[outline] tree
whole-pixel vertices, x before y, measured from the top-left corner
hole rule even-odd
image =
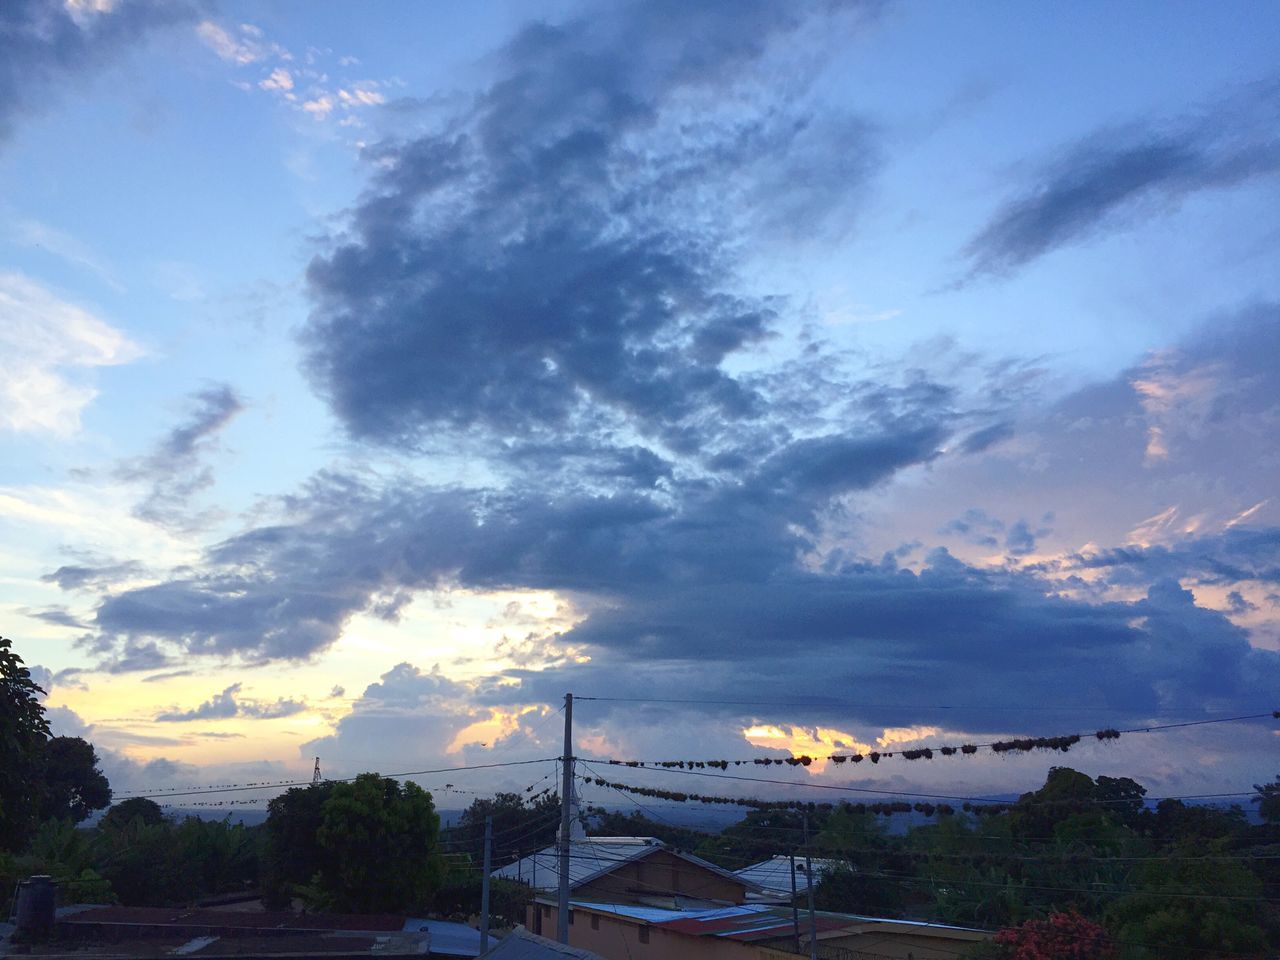
[[[162,808],[153,800],[141,797],[133,797],[112,805],[98,825],[100,830],[109,831],[122,830],[135,821],[148,826],[153,826],[163,822],[165,818]]]
[[[44,745],[42,755],[42,794],[40,808],[41,815],[46,818],[67,819],[77,823],[86,819],[92,811],[104,808],[110,803],[111,790],[107,779],[98,768],[98,758],[92,745],[81,738],[53,737]]]
[[[401,912],[428,907],[444,870],[437,850],[439,822],[430,794],[411,782],[402,783],[367,772],[350,783],[334,784],[329,798],[324,803],[317,839],[322,854],[317,882],[324,907],[343,912]]]
[[[1052,913],[1048,918],[1027,920],[1017,927],[1002,930],[996,935],[997,955],[1008,960],[1104,960],[1114,955],[1114,949],[1111,945],[1105,929],[1076,912]]]
[[[1280,822],[1280,775],[1275,780],[1266,784],[1255,784],[1254,788],[1257,793],[1253,800],[1259,807],[1259,813],[1265,822],[1272,823]]]
[[[33,832],[38,807],[40,754],[49,736],[49,729],[40,698],[46,692],[33,681],[21,658],[12,651],[12,641],[0,636],[0,849],[18,850],[26,844]]]
[[[1113,903],[1106,911],[1108,924],[1120,940],[1143,945],[1130,952],[1132,956],[1146,960],[1190,960],[1210,954],[1248,954],[1265,949],[1267,936],[1262,926],[1263,887],[1259,878],[1239,862],[1205,859],[1203,844],[1192,842],[1164,859],[1144,865],[1134,876],[1136,891]]]
[[[474,801],[462,814],[450,848],[470,853],[474,862],[481,862],[483,855],[484,824],[487,816],[493,817],[493,865],[500,866],[517,859],[522,852],[546,847],[554,842],[559,825],[560,807],[558,797],[547,795],[531,802],[523,795],[515,793],[497,793],[493,799],[481,798]]]
[[[301,788],[293,788],[274,798],[268,803],[268,818],[265,824],[266,841],[263,853],[261,882],[267,906],[278,909],[289,906],[292,899],[311,887],[325,855],[319,844],[318,835],[322,822],[324,806],[336,785],[330,781]]]

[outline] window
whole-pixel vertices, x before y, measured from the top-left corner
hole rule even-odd
[[[600,930],[600,919],[598,915],[593,914],[591,917],[591,921],[590,925],[592,930]]]
[[[638,939],[641,944],[648,944],[650,941],[650,932],[648,926],[643,926],[638,929]]]

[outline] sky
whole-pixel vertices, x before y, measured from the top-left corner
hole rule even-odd
[[[308,777],[316,756],[329,776],[475,766],[559,755],[564,693],[574,692],[576,750],[584,757],[657,760],[812,755],[1267,714],[1280,705],[1280,92],[1275,5],[1182,3],[564,2],[316,4],[282,0],[7,0],[0,16],[0,627],[43,684],[55,732],[92,739],[117,792]],[[1156,796],[1241,792],[1276,775],[1277,726],[1269,718],[1088,741],[1070,753],[787,769],[779,780],[966,795],[1034,789],[1052,764],[1141,779]],[[518,789],[552,775],[547,763],[421,777],[435,791]],[[724,781],[719,793],[794,794],[798,788]],[[635,782],[710,792],[667,773],[635,772]]]

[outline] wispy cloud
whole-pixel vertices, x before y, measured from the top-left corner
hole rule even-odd
[[[195,28],[200,39],[224,61],[240,69],[252,68],[262,72],[256,87],[290,108],[321,122],[336,114],[342,114],[341,126],[358,126],[362,124],[357,114],[361,110],[385,104],[387,100],[382,83],[372,79],[351,77],[347,70],[361,61],[351,56],[334,56],[332,51],[310,47],[299,62],[287,48],[266,38],[262,29],[254,24],[242,23],[234,27],[225,27],[211,20],[204,20]],[[255,85],[237,80],[242,89],[252,90]]]
[[[74,236],[35,219],[21,219],[13,225],[10,235],[14,241],[22,245],[43,250],[91,273],[116,293],[125,293],[125,286],[117,279],[113,270],[102,260],[98,254]]]
[[[970,264],[969,281],[982,276],[1007,275],[1058,248],[1088,240],[1099,233],[1174,207],[1183,199],[1200,191],[1224,189],[1280,172],[1280,146],[1275,139],[1278,81],[1255,84],[1233,97],[1214,104],[1201,115],[1156,125],[1141,124],[1100,131],[1057,151],[1058,156],[1021,193],[1006,201],[963,251]]]
[[[0,349],[5,357],[5,374],[0,380],[0,428],[20,432],[47,432],[65,436],[78,431],[82,411],[95,397],[98,391],[83,379],[85,372],[94,368],[122,364],[137,358],[142,351],[121,332],[85,308],[70,303],[21,274],[0,272]]]
[[[214,481],[213,469],[202,461],[202,457],[213,450],[218,436],[244,408],[242,400],[230,386],[224,384],[210,387],[195,394],[190,415],[166,434],[148,456],[127,461],[117,469],[116,476],[126,482],[145,481],[151,486],[135,510],[135,515],[150,522],[190,530],[205,522],[207,515],[191,511],[191,501],[195,495],[211,486]]]

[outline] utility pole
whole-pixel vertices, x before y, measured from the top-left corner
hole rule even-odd
[[[492,816],[488,815],[485,820],[481,908],[480,939],[480,956],[487,952],[490,921],[490,882],[491,860],[492,826]]]
[[[812,866],[809,848],[808,817],[806,812],[804,819],[805,870],[808,886],[808,905],[810,925],[810,960],[818,960],[818,945],[815,906],[815,886],[812,871]]]
[[[795,953],[800,954],[800,934],[798,910],[798,902],[795,860],[796,852],[793,848],[790,852],[789,858],[791,887],[791,896],[793,919],[793,932]]]
[[[565,693],[564,747],[562,756],[561,821],[558,843],[558,912],[557,935],[558,943],[569,944],[569,882],[571,815],[571,800],[573,789],[573,766],[572,717],[573,693]]]

